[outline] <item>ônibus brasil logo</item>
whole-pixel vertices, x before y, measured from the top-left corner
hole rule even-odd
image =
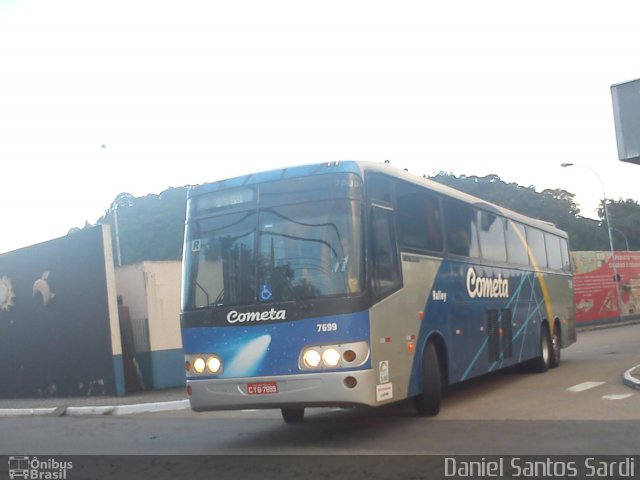
[[[9,478],[12,480],[16,478],[20,478],[32,480],[67,480],[67,471],[73,468],[72,462],[68,461],[60,461],[55,459],[49,458],[43,460],[37,457],[21,456],[10,456],[8,462]]]
[[[230,311],[227,315],[227,322],[233,324],[238,323],[253,322],[275,320],[286,320],[286,310],[276,310],[273,308],[269,310],[260,312],[247,312],[241,313],[235,310]]]
[[[500,274],[495,278],[478,276],[474,268],[472,267],[468,267],[466,279],[466,285],[468,293],[471,298],[509,298],[509,287],[508,280],[503,278]]]

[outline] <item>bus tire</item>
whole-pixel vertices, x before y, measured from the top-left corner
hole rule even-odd
[[[304,418],[305,408],[282,408],[281,411],[282,417],[285,423],[290,424],[298,424],[303,422]]]
[[[556,326],[554,329],[553,334],[551,338],[551,355],[549,365],[550,368],[555,368],[559,366],[561,359],[561,334],[559,326]]]
[[[426,346],[423,356],[422,373],[423,388],[421,394],[415,397],[414,402],[418,416],[434,416],[438,414],[440,410],[442,394],[442,377],[439,358],[435,345],[430,341]]]
[[[551,365],[552,349],[552,343],[548,327],[545,323],[541,328],[540,336],[539,355],[531,361],[530,366],[531,371],[535,373],[542,373],[547,372]]]

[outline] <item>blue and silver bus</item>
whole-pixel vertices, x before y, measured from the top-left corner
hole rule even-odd
[[[198,186],[189,191],[184,250],[181,326],[190,406],[196,411],[279,408],[286,423],[302,422],[306,406],[379,406],[413,397],[419,415],[435,415],[439,412],[443,387],[521,363],[540,373],[559,364],[561,349],[576,341],[572,278],[567,234],[548,223],[530,218],[385,164],[349,161],[290,168],[254,174]]]

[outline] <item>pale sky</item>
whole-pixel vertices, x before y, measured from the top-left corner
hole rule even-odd
[[[401,1],[306,1],[24,0],[0,0],[0,253],[65,235],[70,228],[97,221],[121,191],[140,196],[178,186],[203,183],[261,170],[308,163],[351,159],[390,162],[419,175],[442,171],[471,175],[497,174],[504,180],[538,188],[562,188],[576,194],[585,216],[592,216],[602,192],[597,175],[585,168],[560,169],[564,161],[588,166],[600,176],[608,197],[639,199],[640,166],[618,162],[610,85],[640,78],[639,3],[635,1]]]

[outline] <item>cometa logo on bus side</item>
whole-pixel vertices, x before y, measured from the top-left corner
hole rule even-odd
[[[238,323],[253,322],[275,320],[286,320],[286,310],[276,310],[272,308],[270,310],[259,312],[249,312],[241,313],[235,310],[230,311],[227,316],[227,322],[233,324]]]
[[[509,298],[509,287],[508,280],[503,278],[500,274],[495,278],[478,276],[474,268],[472,267],[468,267],[466,279],[466,284],[468,293],[471,298]]]

